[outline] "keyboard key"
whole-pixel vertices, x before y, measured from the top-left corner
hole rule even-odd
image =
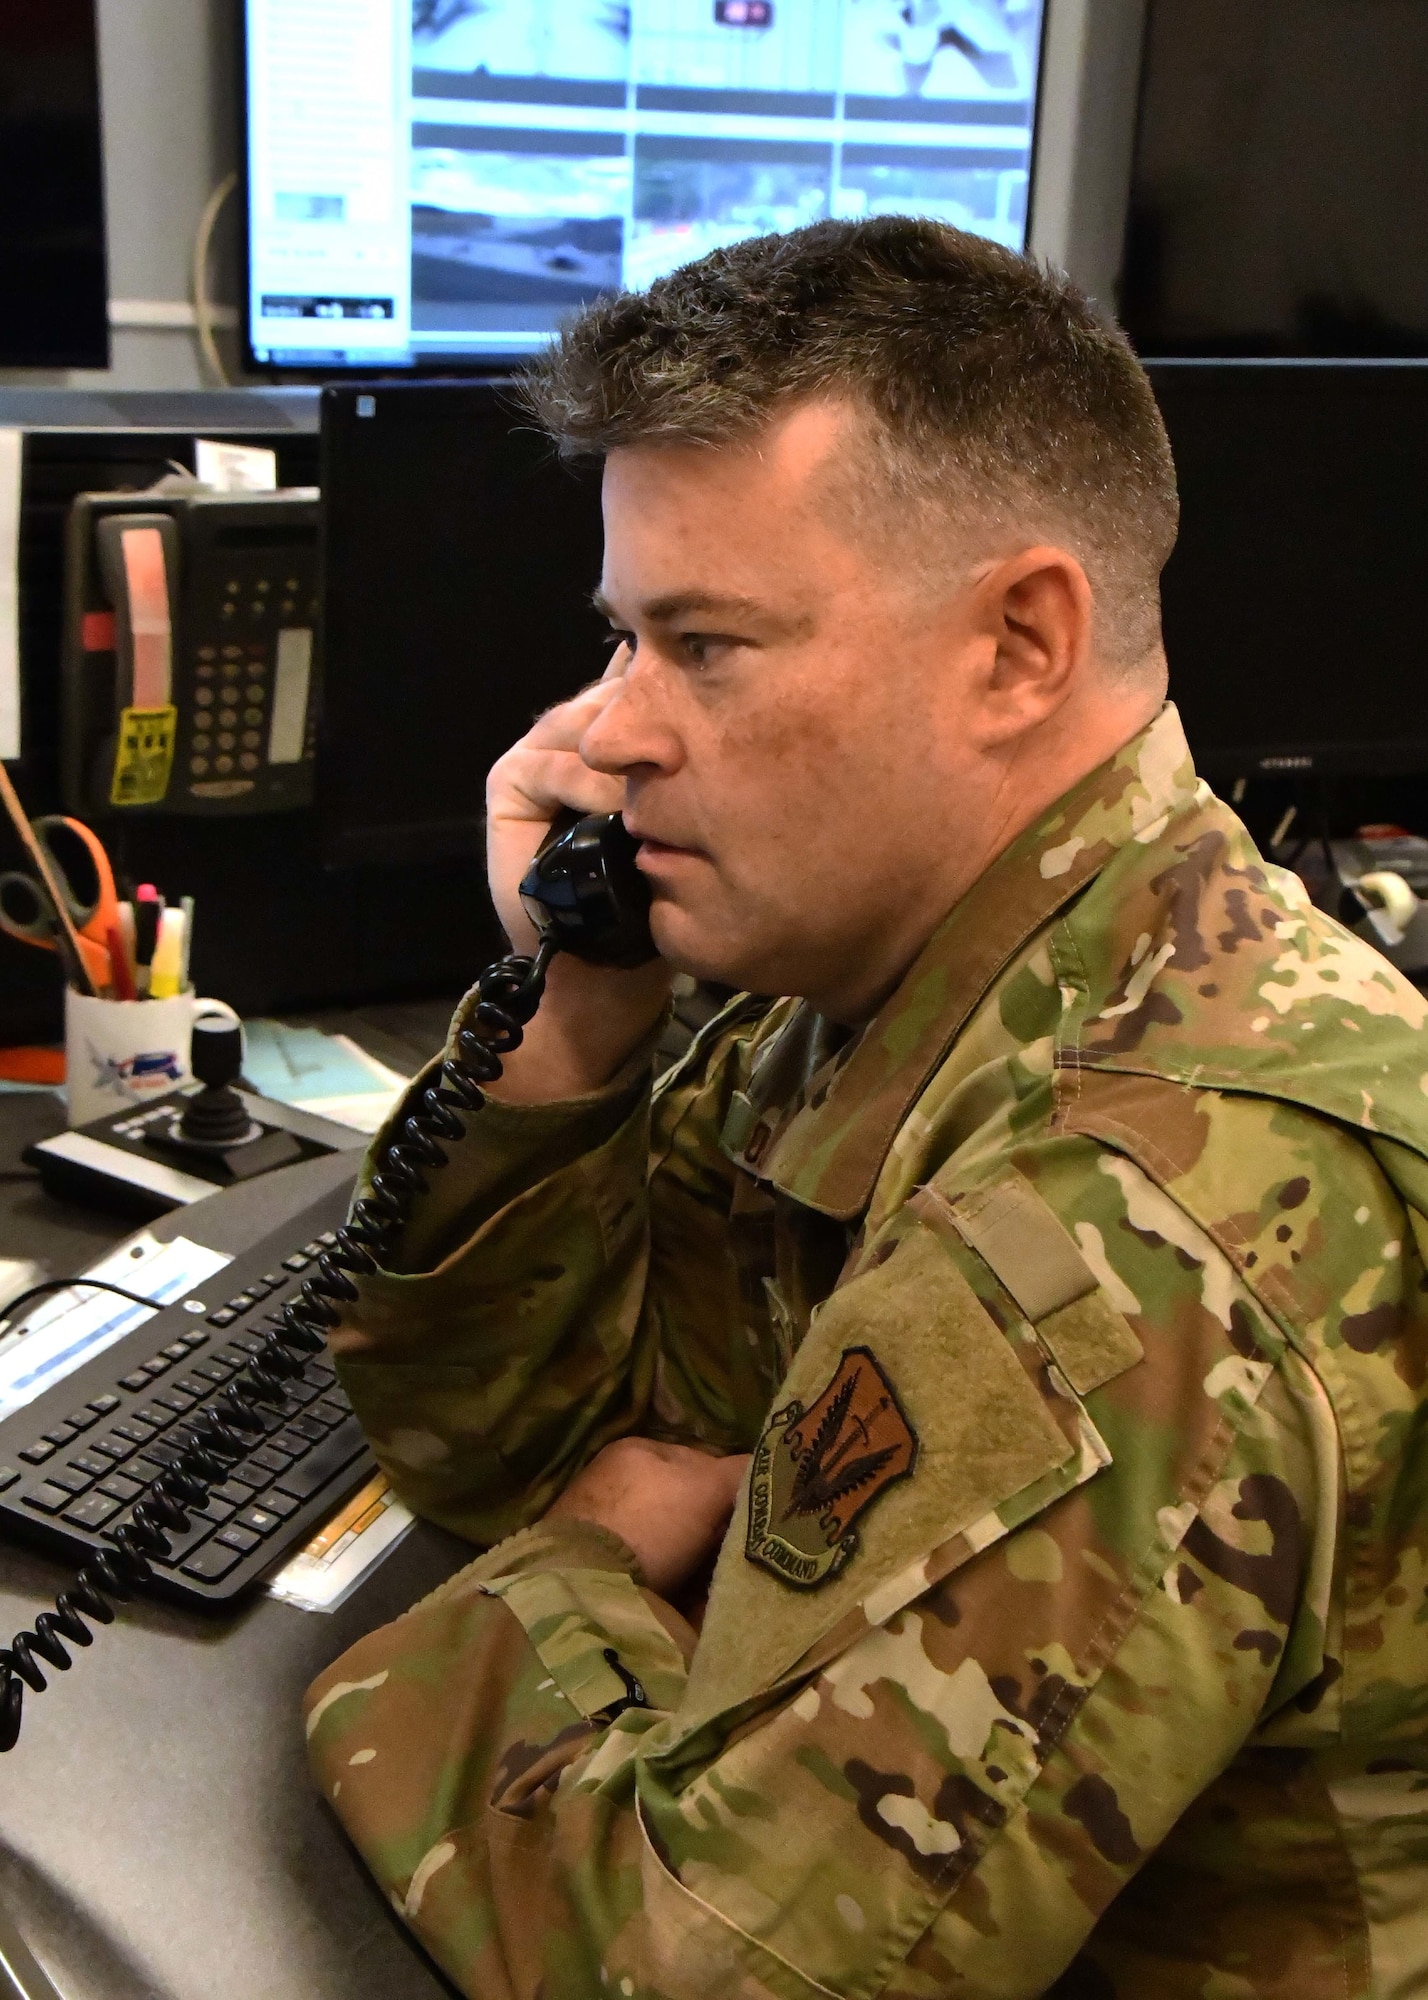
[[[294,1459],[304,1456],[311,1448],[314,1441],[303,1435],[297,1433],[289,1427],[277,1433],[269,1441],[273,1448],[286,1453]]]
[[[48,1476],[50,1481],[75,1495],[83,1494],[94,1483],[92,1477],[70,1465],[53,1469]]]
[[[312,1443],[320,1441],[326,1434],[329,1427],[316,1418],[305,1414],[292,1416],[289,1420],[287,1426],[288,1431],[298,1434]]]
[[[123,1473],[114,1472],[111,1468],[106,1468],[110,1473],[110,1478],[102,1482],[102,1490],[109,1490],[113,1482],[126,1481],[141,1490],[155,1480],[165,1468],[149,1464],[143,1457],[135,1457],[125,1462]]]
[[[173,1364],[171,1359],[163,1354],[158,1354],[142,1365],[143,1372],[152,1380],[157,1379],[166,1373]]]
[[[225,1384],[231,1377],[235,1371],[232,1366],[221,1361],[216,1357],[210,1357],[194,1366],[191,1374],[201,1377],[209,1383],[217,1385]]]
[[[310,1414],[322,1422],[330,1429],[334,1429],[350,1416],[350,1406],[336,1401],[331,1395],[323,1397],[311,1406]]]
[[[316,1240],[321,1247],[330,1248],[337,1244],[337,1232],[329,1230],[322,1233]]]
[[[256,1296],[251,1292],[245,1291],[229,1299],[226,1303],[226,1310],[238,1315],[248,1310],[258,1302],[258,1297],[266,1295],[261,1293]]]
[[[279,1477],[277,1483],[282,1491],[299,1500],[308,1499],[363,1451],[364,1443],[363,1434],[355,1419],[349,1418],[341,1428],[335,1431],[303,1460]]]
[[[135,1410],[133,1414],[135,1420],[150,1426],[155,1430],[162,1430],[174,1421],[174,1413],[159,1405],[156,1400]]]
[[[89,1428],[98,1420],[97,1414],[86,1407],[68,1415],[65,1420],[74,1432],[81,1432]]]
[[[336,1379],[335,1370],[329,1363],[315,1357],[304,1364],[303,1373],[306,1379],[322,1389],[331,1385]]]
[[[148,1388],[149,1382],[148,1376],[139,1368],[120,1378],[120,1386],[131,1392],[141,1392]]]
[[[228,1365],[238,1372],[248,1365],[250,1357],[246,1352],[236,1350],[231,1347],[226,1347],[215,1354],[212,1358],[216,1362]]]
[[[209,1543],[182,1565],[183,1574],[208,1582],[217,1582],[227,1575],[241,1560],[240,1552],[219,1545],[216,1539]]]
[[[231,1519],[235,1511],[234,1505],[220,1499],[211,1493],[203,1506],[193,1511],[196,1519],[201,1518],[215,1525],[220,1525]]]
[[[278,1513],[267,1507],[255,1505],[249,1507],[238,1515],[236,1525],[258,1536],[266,1536],[281,1525],[281,1518]]]
[[[73,1465],[93,1478],[100,1478],[111,1470],[110,1461],[104,1457],[87,1452],[78,1456],[71,1461]]]
[[[226,1306],[216,1310],[207,1316],[210,1324],[216,1327],[222,1328],[231,1325],[239,1316],[239,1312],[230,1307]]]
[[[20,1450],[19,1456],[30,1464],[38,1465],[53,1455],[56,1448],[53,1444],[43,1440],[40,1440]]]
[[[153,1399],[155,1405],[159,1406],[175,1415],[181,1415],[195,1407],[196,1398],[171,1385]]]
[[[213,1385],[192,1375],[177,1378],[170,1386],[191,1397],[196,1401],[201,1401],[212,1393]]]
[[[190,1554],[213,1534],[213,1523],[203,1518],[193,1510],[187,1510],[190,1516],[189,1528],[181,1532],[165,1530],[170,1546],[167,1553],[150,1559],[163,1567],[170,1568],[179,1566]]]
[[[23,1476],[18,1469],[6,1464],[0,1466],[0,1492],[7,1490],[17,1482]]]
[[[248,1529],[231,1524],[219,1530],[215,1538],[217,1542],[242,1554],[246,1554],[259,1545],[261,1539],[260,1535]]]
[[[230,1480],[211,1488],[210,1498],[227,1504],[232,1508],[238,1508],[250,1504],[251,1496],[249,1488],[245,1485]]]
[[[303,1252],[310,1260],[318,1257],[325,1246],[321,1239],[314,1239],[303,1246]]]
[[[90,1450],[116,1462],[121,1462],[132,1455],[133,1445],[128,1441],[109,1432],[103,1437],[92,1442]]]
[[[280,1272],[269,1272],[264,1274],[262,1281],[270,1293],[279,1288],[287,1281]]]
[[[23,1494],[24,1504],[46,1514],[55,1515],[70,1504],[73,1496],[60,1485],[47,1481],[34,1490]]]
[[[181,1344],[192,1351],[206,1344],[210,1336],[202,1329],[191,1329],[180,1336],[177,1344]]]
[[[179,1462],[182,1456],[182,1450],[171,1441],[160,1439],[148,1443],[144,1448],[142,1457],[163,1470]],[[157,1477],[156,1472],[149,1477]]]
[[[274,1475],[270,1470],[253,1466],[248,1462],[244,1462],[229,1469],[228,1479],[225,1485],[251,1488],[254,1493],[260,1491],[270,1483]],[[251,1493],[247,1497],[251,1499]]]
[[[308,1268],[313,1260],[311,1256],[304,1253],[295,1253],[282,1260],[284,1269],[295,1274]]]
[[[169,1360],[178,1363],[186,1362],[188,1351],[186,1344],[182,1341],[175,1341],[161,1351]]]
[[[89,1400],[88,1407],[99,1416],[106,1415],[120,1407],[120,1399],[112,1394],[104,1394]]]
[[[113,1433],[128,1440],[135,1446],[141,1446],[150,1442],[155,1434],[155,1427],[142,1420],[136,1414],[122,1422],[114,1424]]]
[[[266,1444],[250,1454],[247,1462],[252,1465],[263,1468],[273,1475],[285,1471],[292,1460],[292,1455],[270,1444]]]
[[[244,1333],[230,1337],[230,1349],[242,1350],[243,1354],[250,1358],[260,1353],[265,1343],[262,1337],[253,1333]]]
[[[143,1483],[127,1474],[115,1473],[100,1483],[98,1490],[120,1504],[127,1504],[138,1498],[144,1490]]]
[[[261,1510],[276,1515],[285,1520],[298,1510],[299,1501],[277,1489],[273,1488],[266,1492],[261,1503]]]
[[[102,1529],[120,1510],[120,1501],[96,1492],[76,1502],[65,1512],[64,1520],[68,1523],[94,1531]]]
[[[45,1439],[51,1444],[57,1447],[70,1443],[77,1433],[67,1424],[62,1422],[57,1424],[44,1434]]]

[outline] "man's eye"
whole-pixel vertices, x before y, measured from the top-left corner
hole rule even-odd
[[[604,641],[612,653],[622,646],[627,647],[632,655],[636,648],[636,638],[632,632],[612,629],[604,635]]]

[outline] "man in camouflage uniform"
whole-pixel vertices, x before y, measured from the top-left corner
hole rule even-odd
[[[1134,535],[1152,577],[1168,546],[1163,440],[1131,356],[1065,285],[953,232],[898,221],[739,247],[576,326],[536,393],[553,429],[609,448],[606,595],[626,641],[606,682],[542,721],[493,778],[493,888],[514,937],[513,879],[557,805],[626,809],[654,887],[654,937],[681,963],[809,998],[734,1002],[651,1089],[648,1050],[664,969],[605,974],[557,959],[550,1000],[502,1085],[416,1201],[395,1268],[365,1276],[333,1349],[382,1464],[418,1510],[492,1548],[448,1586],[337,1661],[308,1694],[309,1749],[324,1793],[409,1924],[465,1992],[489,2000],[790,2000],[1062,1995],[1067,2000],[1395,2000],[1428,1991],[1427,1519],[1428,1003],[1370,949],[1315,910],[1197,777],[1135,612]],[[814,606],[803,639],[846,727],[820,738],[759,707],[802,671],[752,612],[646,595],[704,547],[689,529],[711,481],[737,590],[823,533],[789,496],[812,478],[827,535],[814,568],[845,620],[844,569],[887,621],[900,578],[869,579],[879,541],[928,526],[905,482],[891,524],[832,491],[817,376],[853,398],[886,298],[938,325],[944,359],[916,357],[967,464],[1020,397],[1046,460],[987,517],[937,658],[960,661],[951,733],[919,676],[917,592],[865,698]],[[670,430],[668,397],[739,383],[742,352],[785,393],[730,433]],[[769,829],[737,782],[746,764],[814,821],[805,856],[795,818],[762,853],[773,886],[739,870]],[[862,707],[910,689],[906,755]],[[653,414],[642,441],[609,414],[642,378]],[[693,790],[711,759],[730,798],[725,819]],[[866,808],[849,831],[846,774],[862,761]],[[570,414],[593,380],[605,430]],[[1132,496],[1106,557],[1116,482]],[[701,1565],[719,1549],[700,1629]]]

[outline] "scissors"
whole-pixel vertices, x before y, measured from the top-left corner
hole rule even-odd
[[[119,928],[118,902],[109,855],[95,833],[80,821],[60,815],[43,815],[32,821],[32,829],[75,928],[84,969],[99,993],[112,985],[113,972],[108,942],[110,932]],[[49,891],[36,874],[16,870],[0,873],[0,929],[24,942],[57,951],[60,927]],[[84,856],[92,883],[85,880]],[[81,863],[77,884],[75,863]]]

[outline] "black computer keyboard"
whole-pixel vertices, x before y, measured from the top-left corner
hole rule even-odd
[[[83,1561],[122,1525],[149,1485],[182,1454],[187,1420],[220,1394],[260,1347],[269,1318],[299,1289],[344,1216],[350,1190],[344,1186],[317,1203],[0,1424],[0,1532],[12,1531]],[[328,1514],[376,1470],[358,1424],[325,1356],[309,1361],[280,1408],[258,1407],[266,1433],[245,1458],[232,1465],[184,1533],[170,1534],[170,1555],[152,1558],[157,1593],[192,1605],[223,1606],[251,1587],[307,1539]]]

